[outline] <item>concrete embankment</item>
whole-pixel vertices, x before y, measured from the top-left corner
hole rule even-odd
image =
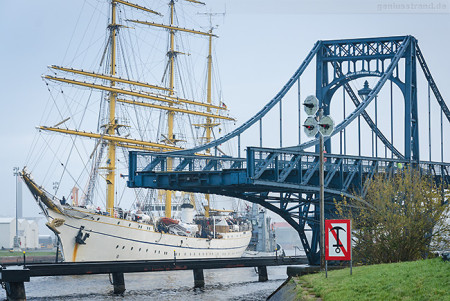
[[[55,255],[48,255],[44,256],[26,256],[25,260],[27,264],[28,263],[46,263],[55,262]],[[23,264],[24,260],[23,256],[3,256],[5,257],[0,257],[0,265],[5,264]],[[61,258],[58,259],[61,260]]]
[[[296,284],[292,278],[293,277],[288,277],[286,281],[275,291],[266,299],[269,301],[291,301],[296,300]]]
[[[303,275],[309,274],[316,273],[320,271],[320,266],[287,266],[287,280],[275,291],[266,299],[269,301],[290,301],[299,300],[300,296],[297,296],[297,286],[301,284],[296,283],[295,277],[299,277]],[[307,289],[305,289],[305,294],[309,295],[307,300],[321,300],[320,298],[316,298],[312,292],[310,295]],[[337,266],[329,267],[329,270],[341,269],[345,267]]]

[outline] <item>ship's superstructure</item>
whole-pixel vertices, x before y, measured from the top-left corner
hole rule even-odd
[[[121,0],[111,0],[107,42],[100,62],[109,61],[104,72],[95,72],[53,65],[49,67],[52,74],[45,75],[44,79],[48,82],[78,87],[92,91],[100,91],[103,103],[100,107],[99,120],[97,131],[91,132],[66,127],[69,116],[53,126],[39,126],[40,131],[62,134],[79,138],[90,138],[96,141],[91,154],[90,180],[83,190],[82,201],[78,201],[73,192],[71,205],[65,198],[58,199],[39,186],[24,168],[22,177],[48,219],[48,227],[59,236],[66,261],[159,259],[168,258],[202,258],[239,257],[247,246],[251,236],[251,227],[247,220],[232,214],[210,214],[210,196],[178,195],[171,191],[153,192],[143,201],[135,202],[133,210],[124,210],[119,207],[117,179],[125,176],[117,172],[117,164],[127,160],[118,158],[119,151],[125,153],[129,149],[160,152],[178,150],[201,143],[211,142],[215,128],[225,121],[234,121],[222,100],[213,102],[212,88],[213,84],[212,49],[214,35],[212,26],[206,31],[186,28],[178,24],[174,0],[169,1],[168,23],[133,19],[118,18],[119,12],[129,9],[150,15],[162,17],[160,13],[140,5]],[[134,30],[133,25],[145,27],[149,30],[164,30],[168,32],[168,40],[165,66],[161,83],[153,84],[117,74],[119,67],[127,73],[116,57],[128,53],[119,42],[121,30]],[[177,87],[177,75],[181,75],[177,62],[178,57],[191,55],[181,51],[181,44],[176,42],[179,35],[189,35],[207,38],[206,99],[196,100],[183,94],[183,87]],[[131,109],[136,116],[136,127],[143,128],[142,123],[157,123],[156,135],[139,134],[132,138],[132,127],[123,116],[129,116],[121,112],[126,108]],[[93,197],[99,175],[105,179],[105,210],[94,204]],[[156,208],[155,203],[164,202],[164,217],[153,214],[147,209]],[[187,135],[176,134],[176,128],[187,131],[194,129],[201,133],[187,139]],[[178,200],[179,218],[175,218],[172,211],[174,198]],[[153,110],[149,115],[139,115],[136,110]],[[184,0],[193,5],[204,5],[204,3],[194,0]],[[178,118],[187,120],[184,125],[177,123]],[[194,215],[195,209],[202,211],[202,215]],[[168,171],[172,168],[170,159],[167,163]],[[206,150],[204,156],[212,155],[210,150]]]

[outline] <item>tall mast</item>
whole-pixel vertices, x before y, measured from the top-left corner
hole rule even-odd
[[[212,96],[211,98],[212,90],[212,26],[210,30],[209,43],[208,63],[207,86],[207,103],[210,104],[212,103]],[[210,117],[206,117],[206,143],[209,143],[211,140],[211,135],[213,124],[212,126],[212,121]],[[205,216],[209,218],[210,202],[210,195],[206,193],[205,197],[207,204],[205,207]],[[206,154],[210,155],[210,149],[206,149]],[[207,107],[207,112],[210,113],[212,109],[208,108]]]
[[[108,141],[108,154],[106,166],[107,172],[106,180],[107,184],[107,190],[106,211],[113,217],[115,198],[114,194],[115,192],[115,174],[116,146],[116,142],[112,141]],[[111,1],[111,23],[109,26],[110,31],[111,51],[110,73],[111,77],[116,75],[116,34],[117,30],[116,17],[116,5],[115,1]],[[116,92],[110,92],[109,97],[109,121],[108,123],[107,134],[114,135],[116,126],[115,110],[116,104]],[[111,88],[115,86],[115,81],[111,79],[110,84]]]
[[[212,104],[212,96],[211,98],[212,90],[212,36],[211,34],[209,37],[209,44],[208,65],[207,86],[207,102],[208,104]],[[206,143],[209,143],[211,140],[212,124],[211,126],[212,121],[210,117],[207,117],[206,122]],[[209,113],[211,113],[211,110],[208,106],[207,111]],[[206,152],[208,154],[210,153],[210,149],[207,149]],[[211,27],[210,32],[212,34],[212,29]]]
[[[175,15],[175,0],[170,0],[169,4],[170,8],[170,24],[168,25],[136,20],[126,20],[128,21],[155,27],[165,28],[169,30],[169,49],[167,53],[168,59],[168,90],[168,98],[181,102],[188,102],[174,97],[175,75],[175,60],[178,53],[175,49],[175,32],[180,31],[200,35],[205,35],[209,37],[208,72],[207,95],[207,103],[202,105],[206,108],[206,113],[200,114],[196,112],[185,112],[191,114],[202,115],[206,117],[206,123],[197,125],[206,128],[206,143],[212,140],[212,128],[219,124],[212,122],[216,115],[211,109],[227,110],[221,106],[212,106],[212,37],[217,37],[211,33],[213,30],[212,25],[210,31],[206,32],[198,31],[176,26],[174,21]],[[173,107],[174,103],[170,103],[164,108],[167,112],[167,135],[165,139],[167,143],[175,147],[177,140],[174,135],[174,116],[176,112],[180,112],[180,109]],[[160,196],[165,195],[165,217],[171,217],[171,212],[172,206],[171,202],[172,196],[172,191],[161,192]],[[170,170],[173,168],[173,162],[171,158],[167,158],[167,169]],[[204,3],[196,0],[187,0],[185,1],[204,5]],[[209,196],[207,196],[208,204],[207,212],[209,209]],[[155,107],[155,105],[144,104],[147,106],[151,106]],[[121,102],[124,100],[118,99],[117,101]],[[210,149],[206,152],[210,155]],[[223,118],[217,114],[218,118]]]
[[[172,96],[174,93],[174,65],[175,53],[174,44],[175,32],[172,28],[169,32],[170,32],[170,49],[168,53],[169,61],[169,96]],[[168,129],[167,138],[169,143],[173,144],[175,143],[173,135],[173,131],[174,119],[175,112],[171,110],[167,111],[168,119]],[[171,202],[172,195],[172,191],[166,191],[165,196],[165,216],[170,218],[171,216],[172,203]],[[170,26],[174,26],[174,7],[175,5],[174,0],[171,0],[169,4],[170,6]],[[167,162],[167,166],[168,170],[172,170],[172,165],[173,163],[171,158],[168,158]]]

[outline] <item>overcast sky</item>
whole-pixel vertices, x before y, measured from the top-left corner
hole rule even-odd
[[[224,20],[220,21],[218,51],[222,84],[228,107],[240,124],[252,116],[281,89],[306,56],[317,40],[399,35],[412,35],[417,38],[433,75],[445,99],[449,98],[450,61],[448,57],[450,46],[450,4],[448,0],[436,1],[362,1],[244,0],[205,0],[213,3],[212,11],[227,11]],[[13,173],[13,166],[22,167],[26,161],[31,143],[42,116],[42,106],[47,103],[48,93],[41,76],[49,65],[68,61],[65,55],[69,43],[76,45],[71,39],[76,23],[86,22],[81,11],[105,0],[67,1],[44,0],[40,1],[0,1],[0,30],[2,41],[0,49],[1,124],[1,134],[2,146],[0,150],[0,186],[2,191],[0,216],[14,216],[15,184]],[[24,186],[24,215],[37,216],[38,208]],[[314,93],[315,85],[305,86],[304,95]]]

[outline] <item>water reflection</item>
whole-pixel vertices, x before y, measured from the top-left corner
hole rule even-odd
[[[243,268],[208,270],[204,270],[205,284],[205,289],[193,289],[193,271],[180,271],[125,274],[126,291],[123,296],[113,296],[112,291],[112,286],[107,275],[67,276],[57,276],[32,278],[30,282],[25,284],[28,300],[62,300],[66,301],[75,300],[179,300],[212,300],[216,301],[225,300],[253,300],[265,300],[286,278],[286,267],[268,267],[269,282],[258,283],[258,276],[254,268]]]

